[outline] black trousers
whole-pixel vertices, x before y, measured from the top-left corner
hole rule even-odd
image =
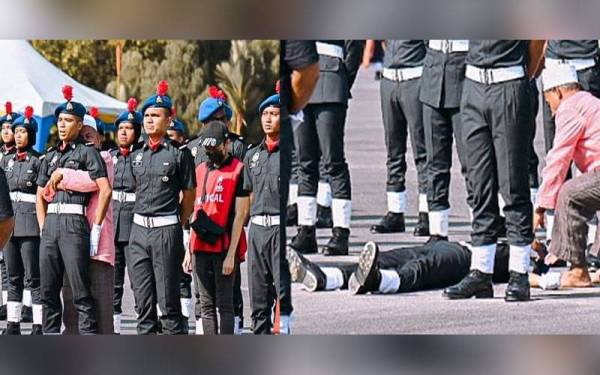
[[[449,199],[453,140],[455,137],[458,156],[461,164],[461,172],[463,176],[467,177],[465,156],[462,142],[460,116],[459,108],[435,108],[423,103],[423,121],[427,156],[426,169],[428,206],[430,211],[442,211],[450,208]],[[472,206],[472,196],[468,178],[465,182],[467,189],[467,205]]]
[[[203,330],[205,335],[228,334],[234,334],[233,290],[235,278],[235,272],[229,275],[223,275],[222,270],[224,258],[226,254],[219,254],[198,252],[194,254],[195,259],[194,266],[194,273],[199,282],[200,302],[201,306]],[[217,320],[217,308],[219,316],[219,323]],[[239,268],[237,261],[235,267]]]
[[[233,290],[233,302],[234,316],[239,318],[243,323],[243,297],[241,289],[241,274],[240,267],[236,267],[235,272],[235,276]],[[196,320],[198,320],[202,318],[200,295],[200,288],[199,281],[197,277],[193,277],[195,302],[194,312]]]
[[[297,175],[299,196],[316,196],[318,187],[319,175],[327,174],[331,187],[333,198],[351,200],[351,187],[349,170],[344,151],[344,134],[347,105],[339,103],[326,103],[324,104],[308,104],[304,110],[304,122],[295,130],[295,146],[298,163]],[[319,164],[322,159],[323,166],[321,174]]]
[[[74,304],[78,314],[78,325],[80,334],[93,334],[97,332],[96,309],[91,293],[91,287],[89,267],[90,261],[89,253],[90,241],[90,234],[89,225],[86,218],[81,215],[63,215],[49,214],[44,223],[40,247],[40,286],[43,309],[43,333],[60,334],[62,318],[62,305],[60,295],[63,284],[63,279],[65,272],[72,290]]]
[[[156,306],[157,302],[163,314],[162,324],[164,334],[184,334],[181,310],[179,284],[181,277],[181,269],[184,253],[182,227],[178,224],[154,228],[148,228],[133,224],[129,244],[129,250],[126,254],[126,261],[129,277],[131,281],[138,313],[137,334],[152,334],[157,332],[158,319]]]
[[[0,292],[3,291],[8,291],[9,287],[9,283],[8,272],[5,260],[1,258],[0,263],[0,269],[1,277]],[[5,302],[7,301],[2,301],[3,304],[7,303]]]
[[[423,122],[423,111],[422,104],[419,99],[420,82],[419,78],[401,82],[392,81],[384,78],[381,82],[380,89],[383,121],[387,154],[387,192],[402,192],[406,190],[405,183],[405,176],[407,168],[405,155],[407,151],[407,136],[409,133],[415,163],[417,170],[418,185],[419,193],[425,194],[427,190],[426,165],[427,155]]]
[[[579,83],[585,91],[589,91],[593,95],[600,98],[600,66],[596,64],[596,66],[577,72]],[[544,138],[545,141],[546,153],[552,148],[555,134],[555,126],[554,117],[547,102],[544,99],[543,108]]]
[[[539,185],[538,168],[539,160],[535,150],[534,143],[535,135],[537,126],[536,125],[536,120],[539,109],[539,93],[535,79],[530,84],[531,95],[530,96],[531,106],[529,118],[531,122],[530,129],[530,135],[529,154],[530,156],[528,164],[529,187],[538,189]]]
[[[464,83],[461,104],[461,120],[463,128],[463,142],[466,156],[468,177],[473,195],[473,217],[471,239],[474,246],[496,244],[500,227],[498,201],[498,191],[502,196],[505,202],[504,210],[508,243],[518,246],[526,246],[533,241],[532,220],[533,205],[530,200],[528,169],[531,127],[530,113],[531,109],[529,84],[525,78],[506,82],[488,85],[466,79]]]
[[[124,285],[126,264],[125,255],[127,251],[128,246],[128,242],[115,242],[115,252],[114,279],[115,281],[113,299],[113,314],[122,314],[122,300],[124,292]]]
[[[12,237],[5,248],[4,253],[8,275],[8,300],[14,302],[21,302],[23,297],[23,292],[25,288],[31,290],[32,304],[41,304],[40,285],[40,264],[39,259],[40,241],[40,237]]]
[[[293,312],[291,296],[291,279],[287,259],[281,255],[280,226],[265,227],[252,224],[249,230],[249,240],[248,263],[249,285],[252,314],[252,326],[254,334],[270,334],[272,325],[271,314],[273,307],[273,285],[275,285],[276,295],[280,302],[280,309],[281,315],[289,315]]]

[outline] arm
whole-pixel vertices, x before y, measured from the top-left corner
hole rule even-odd
[[[290,113],[296,113],[305,107],[308,102],[317,83],[320,72],[318,63],[315,63],[301,69],[293,71],[291,79],[292,93],[292,103],[290,109]]]
[[[542,172],[542,184],[538,193],[538,206],[547,209],[554,209],[559,191],[564,181],[572,160],[578,141],[582,134],[584,129],[584,119],[574,110],[568,109],[557,114],[556,119],[556,132],[554,140],[554,145],[546,157],[546,165]]]
[[[366,40],[365,47],[363,53],[361,66],[366,69],[370,64],[370,62],[374,54],[375,50],[375,40]]]
[[[112,189],[108,178],[104,177],[96,180],[95,182],[98,188],[98,206],[96,210],[96,216],[94,220],[94,224],[101,225],[104,219],[111,199],[112,193]]]
[[[195,196],[195,189],[189,189],[183,191],[183,195],[181,201],[180,221],[182,226],[185,227],[191,216],[193,212]]]
[[[546,45],[545,40],[530,40],[529,45],[529,57],[527,67],[528,72],[527,73],[530,80],[537,78],[541,72],[544,66],[544,56]]]
[[[4,174],[0,168],[0,252],[2,250],[10,238],[14,228],[14,214],[9,194],[9,188]]]
[[[47,210],[47,203],[43,196],[44,188],[38,186],[36,196],[36,214],[39,227],[41,232],[43,228]]]
[[[228,275],[233,271],[236,253],[243,227],[249,212],[249,198],[247,197],[237,197],[235,203],[235,215],[232,228],[231,238],[226,259],[223,266],[223,274]]]
[[[345,57],[344,62],[348,76],[348,84],[349,90],[351,90],[356,78],[361,61],[363,53],[364,45],[364,40],[346,40],[345,43],[346,56]]]
[[[62,172],[62,179],[57,188],[61,190],[67,190],[81,192],[94,192],[99,190],[99,188],[95,181],[91,179],[87,171],[80,170],[76,170],[65,168],[60,168],[56,171]]]
[[[0,250],[4,248],[11,236],[14,228],[14,217],[4,219],[0,220]]]

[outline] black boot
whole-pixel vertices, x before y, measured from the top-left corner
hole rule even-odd
[[[189,335],[189,319],[182,314],[181,319],[182,317],[183,334],[185,335]]]
[[[327,281],[326,276],[322,271],[319,266],[311,262],[302,255],[291,248],[288,248],[288,259],[291,277],[292,282],[302,283],[308,292],[312,292],[324,290]]]
[[[286,222],[286,226],[295,226],[297,225],[298,213],[297,204],[287,205]]]
[[[375,242],[370,241],[365,244],[363,250],[359,256],[358,263],[356,270],[350,278],[349,287],[353,294],[364,294],[371,291],[375,291],[378,289],[381,279],[381,275],[378,268],[377,263],[379,249]]]
[[[428,240],[427,240],[426,244],[429,244],[440,241],[448,241],[448,237],[435,234],[433,236],[432,234]]]
[[[385,216],[382,218],[378,224],[374,225],[370,228],[371,233],[396,233],[405,232],[405,219],[403,213],[399,213],[387,212]]]
[[[332,236],[327,245],[322,248],[322,254],[326,256],[344,255],[348,255],[349,238],[350,230],[346,228],[334,227],[332,230]]]
[[[22,322],[26,323],[30,323],[33,321],[32,308],[33,307],[23,306],[22,310],[21,321]]]
[[[471,270],[469,274],[465,277],[456,285],[444,289],[443,296],[449,299],[467,299],[474,296],[477,298],[493,298],[492,274],[487,274],[477,270]]]
[[[332,211],[331,207],[327,207],[319,205],[317,207],[317,220],[316,227],[319,228],[333,228]]]
[[[314,226],[300,226],[297,233],[295,237],[293,237],[290,246],[295,250],[300,253],[304,254],[308,254],[317,253],[318,248],[317,247],[316,234]]]
[[[36,324],[32,325],[32,330],[30,334],[31,335],[43,335],[42,326],[39,324]]]
[[[429,228],[429,224],[428,213],[420,212],[419,213],[418,218],[418,222],[415,228],[414,229],[414,236],[421,237],[425,237],[430,235]]]
[[[20,323],[12,322],[8,322],[5,330],[3,330],[2,335],[21,335],[20,327]]]
[[[522,274],[514,271],[510,271],[510,276],[506,290],[505,301],[509,302],[518,301],[528,301],[530,298],[530,287],[527,273]]]
[[[5,305],[1,305],[0,308],[0,320],[6,320],[7,318],[7,306]]]

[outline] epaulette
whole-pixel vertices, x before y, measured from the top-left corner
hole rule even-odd
[[[84,144],[87,146],[94,146],[96,145],[92,142],[88,142]]]
[[[55,148],[56,147],[52,146],[51,147],[47,149],[46,153],[51,152],[55,150]]]
[[[187,144],[184,144],[179,147],[177,148],[180,150],[186,149],[187,148]]]
[[[47,155],[43,154],[38,157],[39,160],[43,160],[46,156]]]

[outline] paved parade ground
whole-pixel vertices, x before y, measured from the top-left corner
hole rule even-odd
[[[532,290],[532,301],[524,303],[507,303],[503,300],[506,284],[496,284],[494,300],[477,300],[449,301],[442,299],[440,290],[391,295],[371,295],[355,296],[346,291],[309,293],[301,289],[301,284],[293,284],[293,302],[295,310],[294,333],[299,334],[420,334],[552,334],[600,334],[600,288],[553,291]],[[377,222],[386,209],[385,179],[386,175],[384,138],[380,107],[379,83],[373,80],[373,73],[369,70],[361,70],[353,89],[346,127],[346,153],[351,173],[353,206],[350,245],[350,256],[336,258],[311,255],[308,259],[323,261],[355,261],[366,240],[375,240],[383,251],[401,246],[424,242],[428,238],[417,238],[412,235],[417,213],[416,169],[409,149],[407,180],[408,204],[406,234],[370,234],[369,227]],[[457,158],[454,152],[451,189],[450,240],[467,240],[470,226],[466,200],[466,193]],[[539,157],[543,158],[543,142],[541,119],[539,115],[535,145]],[[331,230],[319,229],[317,233],[320,247],[326,243]],[[289,228],[288,234],[295,234],[295,228]]]

